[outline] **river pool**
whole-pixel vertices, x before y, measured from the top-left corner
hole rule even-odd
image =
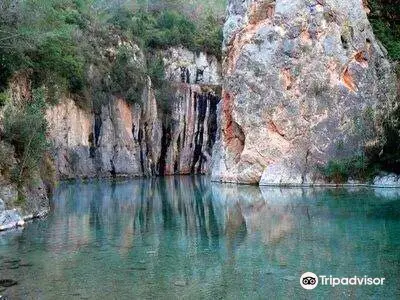
[[[191,177],[187,176],[117,181],[96,180],[86,183],[61,183],[52,199],[52,211],[47,218],[29,223],[24,230],[1,233],[0,238],[0,280],[12,280],[15,285],[6,288],[0,286],[0,293],[11,299],[222,299],[336,299],[340,298],[363,299],[400,299],[400,191],[395,189],[350,188],[346,189],[324,188],[273,188],[211,183],[207,177]],[[321,275],[344,277],[364,276],[386,278],[383,286],[318,286],[313,290],[304,290],[299,283],[300,275],[308,271]]]

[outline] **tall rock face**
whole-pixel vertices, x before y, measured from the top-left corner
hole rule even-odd
[[[227,19],[224,29],[224,49],[225,59],[223,65],[224,82],[220,112],[221,131],[214,151],[212,177],[216,181],[248,183],[295,185],[319,183],[324,182],[317,170],[317,165],[322,165],[333,159],[355,155],[374,142],[379,134],[381,115],[394,99],[396,90],[394,77],[384,49],[375,38],[367,18],[367,9],[361,0],[257,0],[230,0]]]
[[[115,96],[96,113],[88,112],[77,106],[73,100],[66,98],[62,99],[59,104],[50,108],[47,112],[47,118],[49,125],[49,137],[53,145],[56,168],[60,179],[93,177],[146,176],[180,174],[203,174],[208,172],[211,161],[211,155],[217,132],[217,105],[220,99],[221,68],[217,59],[202,53],[196,54],[182,48],[172,48],[162,53],[165,66],[165,79],[171,82],[172,92],[166,103],[157,98],[150,79],[143,91],[141,99],[133,104]],[[169,107],[167,114],[161,109],[162,105]]]

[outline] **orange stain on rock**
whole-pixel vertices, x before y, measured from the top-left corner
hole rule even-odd
[[[357,92],[358,90],[358,89],[350,72],[348,68],[349,67],[346,67],[342,74],[342,81],[345,86],[350,90],[353,92]]]
[[[300,39],[302,44],[305,45],[312,45],[312,39],[308,30],[303,30],[300,35]]]
[[[232,127],[232,102],[230,93],[223,91],[223,100],[222,98],[223,104],[223,111],[225,119],[224,130],[225,135],[224,133],[225,142],[231,138],[232,138],[233,134]]]
[[[224,121],[222,125],[223,135],[223,139],[226,145],[228,150],[236,154],[236,160],[240,160],[240,155],[244,148],[244,141],[245,137],[239,125],[234,121],[232,116],[233,106],[233,101],[232,96],[229,92],[223,91],[223,96],[222,103],[223,107]]]
[[[368,59],[366,53],[366,51],[362,50],[363,51],[359,51],[354,55],[354,59],[365,68],[368,67]]]
[[[371,12],[371,9],[370,11],[368,0],[362,0],[362,2],[364,10],[368,16]]]

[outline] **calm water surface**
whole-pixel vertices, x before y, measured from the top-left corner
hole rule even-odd
[[[153,298],[174,299],[178,298],[193,299],[294,299],[329,298],[400,299],[400,190],[346,189],[285,189],[213,184],[205,177],[172,177],[161,179],[146,179],[114,183],[106,181],[62,184],[53,197],[53,211],[47,219],[30,223],[24,230],[0,234],[0,279],[18,280],[18,284],[0,292],[11,299],[148,299]],[[341,277],[359,276],[386,277],[386,284],[382,287],[333,287],[319,286],[311,291],[303,290],[299,283],[299,276],[306,271]]]

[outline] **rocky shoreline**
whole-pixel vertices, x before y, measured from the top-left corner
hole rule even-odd
[[[369,182],[362,182],[358,180],[350,179],[345,183],[338,184],[321,182],[303,183],[304,184],[292,183],[281,183],[277,182],[271,183],[264,183],[262,182],[258,185],[262,186],[279,187],[351,187],[360,186],[378,188],[400,188],[400,175],[394,174],[388,174],[375,176],[373,180]]]
[[[260,184],[260,187],[293,188],[297,187],[310,188],[322,188],[326,187],[337,188],[365,187],[383,189],[400,189],[400,175],[392,174],[382,174],[374,178],[372,182],[368,183],[364,183],[350,179],[347,183],[341,184],[318,183],[310,184],[305,184],[301,185],[295,184],[290,185],[286,184]],[[48,215],[49,211],[47,208],[32,214],[25,215],[21,213],[19,209],[6,209],[4,202],[0,198],[0,232],[6,231],[19,228],[23,228],[27,222],[36,219],[43,219]]]
[[[0,198],[0,232],[25,226],[26,222],[36,219],[40,219],[46,217],[49,212],[48,210],[43,210],[38,212],[34,214],[23,215],[18,209],[14,209],[6,210],[4,202]]]

